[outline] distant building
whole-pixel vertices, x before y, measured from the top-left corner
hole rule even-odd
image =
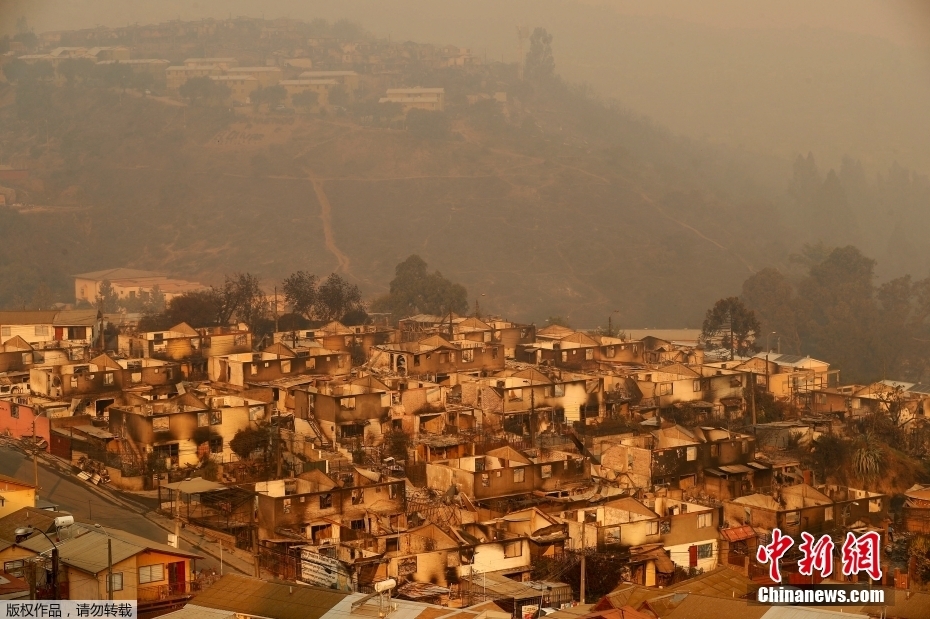
[[[443,111],[445,98],[444,88],[418,88],[396,89],[387,89],[386,96],[381,98],[378,102],[385,103],[397,103],[402,105],[405,112],[411,109],[421,109],[429,111]]]
[[[275,66],[252,66],[248,67],[232,67],[226,70],[226,75],[230,77],[251,77],[257,80],[260,85],[265,88],[278,84],[281,81],[282,73],[281,69]]]
[[[78,302],[83,301],[94,303],[100,291],[101,284],[105,281],[109,281],[115,292],[120,299],[130,299],[140,292],[150,293],[157,287],[167,301],[177,296],[204,288],[201,284],[178,279],[170,278],[161,273],[127,268],[116,268],[75,275],[75,297]]]

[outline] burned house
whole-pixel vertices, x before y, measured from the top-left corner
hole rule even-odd
[[[315,384],[295,387],[293,391],[295,418],[307,421],[325,442],[332,444],[340,443],[350,446],[380,442],[383,432],[382,424],[388,421],[393,397],[384,384],[370,376],[344,381],[326,381]]]
[[[307,348],[320,347],[327,350],[345,352],[358,356],[363,355],[368,358],[373,347],[394,341],[396,331],[390,328],[373,325],[346,326],[337,321],[333,321],[321,327],[313,329],[302,329],[275,333],[273,337],[275,343],[281,343],[293,348]]]
[[[230,442],[239,430],[252,427],[270,418],[270,404],[233,395],[223,395],[187,393],[167,400],[147,401],[140,398],[129,398],[130,403],[111,406],[109,410],[109,430],[120,438],[120,456],[125,462],[137,465],[148,462],[150,458],[170,469],[190,464],[195,465],[205,458],[228,463],[234,456]]]
[[[707,570],[716,567],[717,549],[717,528],[720,524],[719,509],[660,495],[642,502],[630,497],[619,498],[600,505],[574,505],[558,514],[559,518],[568,525],[570,537],[577,548],[597,549],[602,552],[614,552],[659,544],[671,558],[675,565],[686,568],[691,567]]]
[[[406,342],[394,344],[386,344],[375,347],[370,363],[373,368],[385,369],[403,376],[424,377],[434,382],[443,383],[448,381],[451,375],[462,373],[470,373],[476,376],[483,372],[504,370],[505,359],[501,345],[465,340],[449,341],[437,335],[433,335],[414,342]]]
[[[30,371],[30,386],[32,393],[48,398],[77,402],[71,411],[80,414],[86,410],[99,417],[105,417],[107,408],[115,402],[123,391],[130,391],[142,396],[154,389],[176,385],[182,377],[177,363],[154,360],[124,360],[119,362],[106,355],[101,355],[85,363],[71,363],[64,365],[32,367]]]
[[[214,327],[194,329],[185,323],[181,323],[167,330],[144,332],[129,336],[119,336],[119,351],[130,358],[152,358],[179,362],[185,378],[207,376],[207,361],[209,357],[251,352],[252,348],[252,335],[244,325],[236,327]]]
[[[730,526],[747,525],[757,528],[767,529],[780,528],[785,534],[797,537],[803,531],[814,533],[836,529],[844,530],[856,523],[877,526],[883,523],[888,511],[888,497],[882,494],[841,486],[829,485],[816,488],[807,484],[799,484],[779,488],[772,494],[752,494],[723,502],[724,519]]]
[[[426,464],[426,480],[428,487],[444,492],[454,487],[460,492],[478,501],[503,497],[565,489],[590,485],[590,463],[586,457],[554,450],[528,457],[509,446],[505,446],[478,456],[469,456]]]
[[[744,493],[753,486],[753,475],[757,472],[761,475],[770,468],[762,464],[754,464],[755,440],[753,436],[710,427],[687,428],[677,425],[670,425],[645,434],[621,438],[604,444],[601,453],[600,471],[602,476],[617,480],[622,487],[645,488],[658,486],[686,490],[700,486],[710,492]],[[722,471],[748,475],[748,486],[744,487],[742,478],[737,475],[738,486],[731,487],[729,483],[721,484],[718,480]]]
[[[326,480],[319,474],[310,479],[281,480],[256,485],[259,539],[273,539],[289,535],[308,540],[315,545],[336,544],[350,540],[343,538],[343,533],[351,532],[353,538],[361,536],[370,541],[380,534],[406,529],[406,512],[405,481],[398,479],[384,477],[376,473],[362,469],[352,469],[332,480]]]

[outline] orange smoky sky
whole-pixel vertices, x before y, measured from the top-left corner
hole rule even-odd
[[[901,45],[930,46],[930,3],[926,0],[780,0],[776,2],[751,0],[579,0],[586,4],[611,8],[622,14],[656,17],[664,17],[723,28],[774,29],[787,28],[827,28],[884,38]]]

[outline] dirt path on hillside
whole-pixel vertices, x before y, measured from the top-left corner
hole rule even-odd
[[[332,207],[324,190],[322,180],[318,179],[307,169],[308,176],[313,185],[316,196],[320,206],[320,218],[323,226],[324,240],[325,248],[337,259],[337,266],[336,271],[350,275],[350,260],[348,256],[342,252],[336,244],[331,220]]]

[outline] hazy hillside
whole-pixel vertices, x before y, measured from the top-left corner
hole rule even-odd
[[[7,291],[30,270],[22,262],[39,263],[66,298],[68,273],[123,264],[160,269],[210,282],[235,269],[256,272],[270,282],[300,268],[320,274],[341,270],[371,295],[383,291],[395,264],[414,251],[469,289],[470,297],[485,294],[485,308],[526,320],[560,314],[581,325],[599,325],[616,308],[615,320],[632,324],[696,324],[707,304],[742,281],[754,268],[786,256],[788,248],[777,243],[778,221],[749,168],[736,154],[685,141],[557,87],[514,96],[504,115],[492,106],[454,105],[448,113],[453,129],[436,140],[403,130],[363,127],[352,118],[243,113],[239,118],[224,108],[179,106],[105,89],[66,85],[50,91],[47,152],[44,116],[33,118],[15,105],[16,87],[5,86],[0,118],[4,142],[32,152],[33,177],[23,185],[31,207],[20,213],[0,209],[3,265],[11,275]],[[447,70],[430,78],[455,92],[457,73]],[[757,239],[745,233],[764,214],[771,223]],[[15,302],[9,291],[3,304]]]
[[[618,325],[695,327],[714,300],[734,293],[747,276],[769,265],[792,273],[792,256],[806,244],[857,245],[878,261],[877,273],[884,280],[907,272],[920,279],[930,268],[920,232],[930,226],[930,180],[900,165],[879,168],[850,157],[835,167],[820,153],[797,159],[767,155],[761,138],[743,148],[711,139],[685,138],[569,82],[520,82],[514,66],[493,61],[476,69],[435,69],[413,63],[402,73],[367,76],[357,101],[339,113],[322,115],[185,102],[123,89],[98,76],[52,82],[48,77],[0,83],[0,159],[27,162],[32,177],[14,186],[26,208],[0,209],[0,306],[34,306],[36,298],[70,301],[68,274],[123,265],[161,270],[213,284],[232,271],[250,271],[262,277],[269,288],[294,270],[343,273],[370,297],[385,291],[395,264],[415,252],[468,290],[488,310],[526,321],[561,315],[578,326],[602,326],[611,314]],[[413,84],[445,87],[448,110],[428,122],[374,121],[385,86]],[[262,63],[277,43],[218,35],[203,42],[191,37],[148,52],[175,59],[206,52]],[[469,95],[506,92],[506,103],[469,102]]]

